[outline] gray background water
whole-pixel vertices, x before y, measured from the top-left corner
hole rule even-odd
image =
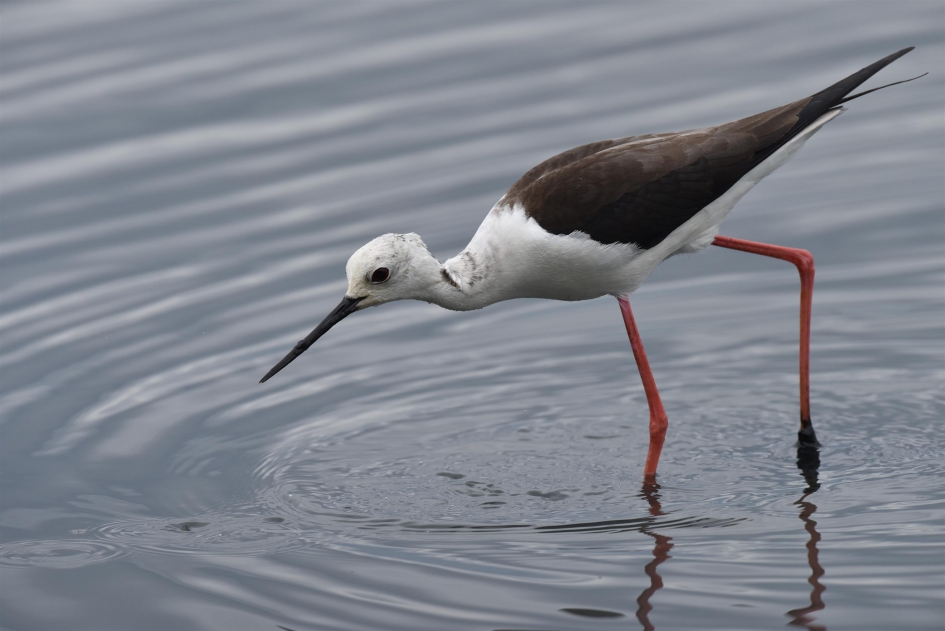
[[[6,2],[0,12],[2,435],[0,443],[0,625],[5,629],[634,629],[774,629],[792,623],[813,629],[927,629],[944,627],[943,436],[945,223],[943,213],[945,8],[941,2],[733,3],[557,3],[49,2]],[[797,275],[787,264],[718,249],[667,261],[632,299],[671,422],[657,487],[640,487],[648,412],[615,301],[514,301],[464,315],[406,302],[355,315],[269,384],[257,379],[335,305],[345,288],[343,264],[353,250],[380,233],[417,231],[441,259],[461,249],[493,203],[519,175],[548,155],[594,139],[707,125],[741,117],[808,95],[907,44],[918,47],[866,87],[930,72],[929,77],[859,99],[785,167],[744,198],[723,227],[724,234],[809,248],[817,259],[812,358],[812,412],[823,445],[817,492],[795,464]]]

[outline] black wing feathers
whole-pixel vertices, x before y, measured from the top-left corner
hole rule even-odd
[[[730,187],[739,178],[744,166],[741,161],[733,164],[712,166],[706,157],[701,157],[696,162],[673,171],[659,179],[645,184],[638,190],[626,193],[614,202],[602,206],[585,225],[585,232],[600,243],[635,243],[643,249],[649,249],[659,243],[670,233]]]
[[[554,234],[569,234],[579,230],[600,243],[634,243],[645,249],[653,247],[711,202],[718,198],[747,173],[830,109],[842,102],[845,96],[885,66],[910,51],[910,47],[882,59],[809,98],[730,123],[700,130],[623,138],[593,143],[572,149],[547,160],[529,171],[509,190],[504,199],[507,203],[520,203],[542,228]]]

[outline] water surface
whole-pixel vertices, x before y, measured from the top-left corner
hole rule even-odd
[[[743,4],[463,3],[43,3],[4,4],[0,72],[0,237],[2,421],[0,447],[0,625],[5,629],[774,629],[934,629],[945,625],[943,520],[945,247],[943,212],[945,12],[939,2]],[[908,44],[918,47],[866,87],[930,72],[924,79],[855,101],[790,163],[746,196],[722,228],[726,235],[809,248],[817,262],[812,345],[812,405],[821,451],[796,450],[797,277],[786,264],[714,248],[665,262],[632,300],[671,423],[657,485],[642,485],[647,409],[615,300],[569,304],[522,299],[459,315],[420,303],[389,305],[352,316],[265,386],[257,379],[340,300],[349,253],[379,233],[416,231],[442,260],[462,248],[496,199],[528,168],[556,152],[599,138],[689,128],[730,120],[803,97]]]

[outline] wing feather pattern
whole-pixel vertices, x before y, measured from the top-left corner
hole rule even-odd
[[[885,58],[810,97],[730,123],[697,130],[621,138],[590,143],[559,154],[534,167],[512,186],[504,198],[505,203],[520,203],[528,214],[545,230],[554,234],[585,233],[600,243],[633,243],[645,249],[655,246],[679,226],[720,196],[746,174],[883,67],[911,50],[907,48]]]

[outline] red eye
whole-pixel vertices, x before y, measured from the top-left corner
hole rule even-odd
[[[389,269],[382,267],[377,269],[372,273],[371,280],[372,283],[382,283],[386,281],[389,277]]]

